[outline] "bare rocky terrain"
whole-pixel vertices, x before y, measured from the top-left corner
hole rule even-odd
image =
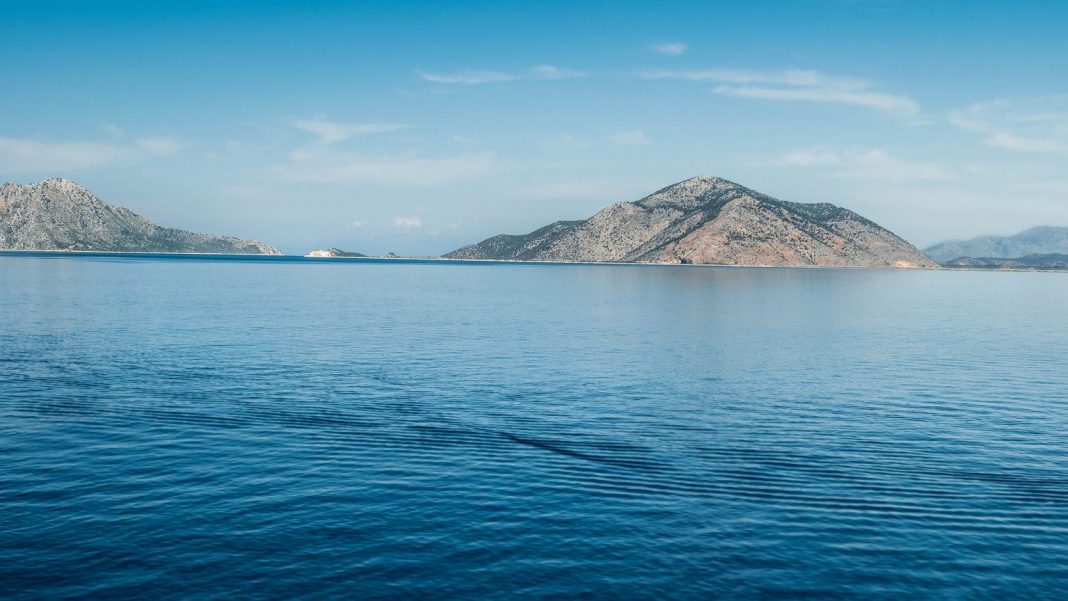
[[[725,265],[934,268],[938,265],[916,247],[887,230],[853,212],[828,203],[804,204],[778,200],[719,177],[694,177],[658,191],[638,201],[615,203],[585,221],[559,221],[525,235],[500,235],[449,253],[444,258],[550,261],[681,263]]]
[[[178,229],[161,227],[127,209],[110,205],[99,199],[83,187],[69,180],[54,178],[35,184],[24,185],[8,183],[0,187],[0,250],[46,250],[247,254],[281,255],[281,251],[256,240],[200,234]]]

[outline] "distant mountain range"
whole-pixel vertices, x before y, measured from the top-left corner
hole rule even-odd
[[[937,261],[945,263],[962,257],[975,258],[1018,258],[1036,254],[1061,254],[1068,253],[1068,227],[1041,226],[1032,228],[1011,236],[984,236],[962,241],[951,241],[938,244],[926,249],[927,254]]]
[[[1068,254],[1033,254],[1017,258],[981,258],[963,257],[944,262],[943,266],[953,268],[991,269],[1037,269],[1064,270],[1068,269]]]
[[[110,205],[97,198],[83,187],[69,180],[54,178],[30,185],[6,184],[0,187],[0,250],[50,250],[254,254],[281,255],[280,250],[255,240],[202,234],[159,226],[125,208]]]
[[[721,178],[700,176],[674,184],[636,201],[615,203],[586,220],[559,221],[524,235],[499,235],[445,254],[445,258],[498,260],[788,266],[932,268],[936,267],[1000,269],[1065,269],[1068,258],[1068,227],[1037,226],[1012,236],[988,236],[934,245],[923,252],[889,231],[851,211],[828,203],[807,204],[782,201]],[[256,240],[203,234],[159,226],[125,208],[110,205],[71,180],[54,178],[26,185],[8,183],[0,187],[0,250],[49,250],[245,254],[281,255],[281,251]],[[331,248],[309,252],[308,257],[361,257],[365,255]]]
[[[449,253],[444,258],[550,261],[679,263],[731,265],[937,268],[928,256],[891,232],[853,212],[828,203],[806,204],[781,201],[719,177],[694,177],[662,189],[638,201],[615,203],[586,220],[556,222],[525,235],[499,235]]]

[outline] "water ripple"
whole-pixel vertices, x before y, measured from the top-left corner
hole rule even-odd
[[[1056,598],[1068,582],[1068,411],[1068,323],[1054,318],[1068,292],[1068,278],[977,273],[886,272],[344,263],[157,259],[0,257],[0,506],[7,526],[0,533],[0,578],[7,598],[368,598],[657,597]]]

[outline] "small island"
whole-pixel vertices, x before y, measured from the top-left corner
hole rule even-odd
[[[365,258],[367,255],[355,252],[345,251],[335,248],[330,248],[326,249],[318,249],[312,251],[303,256],[309,258]]]

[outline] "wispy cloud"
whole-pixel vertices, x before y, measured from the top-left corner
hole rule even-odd
[[[943,181],[955,179],[956,175],[950,170],[936,163],[930,162],[916,162],[899,159],[880,149],[849,149],[838,151],[823,147],[814,147],[790,152],[772,161],[771,164],[802,168],[831,168],[826,174],[837,178],[856,179],[913,181]]]
[[[363,227],[367,225],[368,222],[365,220],[356,220],[352,222],[351,227],[354,229],[358,229]]]
[[[432,73],[420,70],[416,70],[416,74],[422,79],[429,82],[434,83],[454,85],[476,85],[480,84],[513,81],[520,78],[518,76],[506,73],[491,71],[477,71],[469,70],[452,73]]]
[[[840,164],[843,161],[837,152],[825,148],[817,147],[795,151],[785,154],[778,163],[786,166],[803,167]]]
[[[709,81],[738,84],[764,84],[788,86],[821,86],[851,88],[863,87],[871,84],[863,80],[849,78],[828,76],[813,70],[762,71],[739,69],[716,69],[698,70],[653,70],[640,73],[642,77],[653,79],[678,79],[692,81]]]
[[[393,218],[393,228],[422,228],[423,225],[421,217],[417,216],[411,217],[398,216]]]
[[[100,129],[110,137],[116,139],[124,137],[125,133],[122,129],[115,124],[108,122],[100,123]]]
[[[684,54],[688,49],[688,44],[681,42],[667,42],[650,45],[650,47],[654,52],[665,55],[674,56],[678,56]]]
[[[617,132],[609,137],[609,141],[618,145],[643,145],[652,143],[641,129],[632,130]]]
[[[8,171],[34,173],[53,173],[94,169],[106,166],[123,166],[135,164],[144,159],[169,156],[180,150],[183,145],[178,139],[169,137],[140,138],[129,143],[113,142],[52,142],[22,138],[0,137],[0,162]]]
[[[1026,99],[1003,99],[974,104],[967,108],[951,113],[950,122],[960,129],[982,135],[983,144],[992,147],[1017,152],[1040,153],[1068,152],[1068,96]]]
[[[321,143],[328,144],[342,141],[358,135],[383,133],[403,129],[407,125],[395,123],[355,123],[334,121],[319,117],[292,120],[290,124],[296,128],[316,136]]]
[[[291,153],[291,163],[282,168],[284,177],[290,181],[306,183],[351,184],[366,184],[403,187],[424,187],[445,185],[485,176],[490,173],[494,164],[494,156],[491,152],[474,153],[442,158],[408,157],[371,157],[320,150]]]
[[[848,167],[835,174],[837,177],[859,179],[914,181],[943,181],[955,179],[955,175],[947,169],[933,162],[910,162],[894,158],[884,151],[876,149],[861,152],[850,158]]]
[[[542,64],[534,67],[529,72],[530,78],[535,79],[566,79],[583,78],[588,76],[586,73],[578,70]]]
[[[861,106],[881,111],[908,116],[916,115],[919,111],[919,105],[910,98],[883,93],[843,89],[814,87],[798,88],[775,88],[744,86],[719,86],[713,90],[718,94],[747,98],[792,101],[803,101],[846,104]]]
[[[578,70],[550,65],[542,64],[521,72],[510,72],[475,70],[465,70],[449,73],[434,73],[416,69],[417,76],[427,82],[450,85],[475,85],[525,80],[556,80],[582,78],[587,77],[587,73]]]
[[[845,104],[863,107],[904,117],[916,117],[920,111],[920,103],[906,96],[877,91],[873,83],[859,79],[827,75],[813,70],[759,71],[749,70],[709,69],[705,70],[659,70],[642,72],[640,76],[650,79],[676,79],[690,81],[708,81],[722,84],[711,90],[716,94],[755,99]]]

